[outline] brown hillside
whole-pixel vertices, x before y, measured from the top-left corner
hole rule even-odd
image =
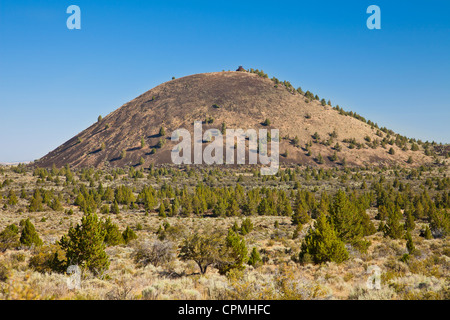
[[[211,73],[191,75],[164,83],[148,91],[114,111],[36,162],[38,166],[49,167],[54,164],[59,167],[68,164],[74,167],[102,167],[106,165],[116,166],[137,165],[142,156],[145,161],[144,167],[150,164],[170,163],[170,151],[175,144],[169,140],[173,130],[183,127],[193,132],[193,122],[211,117],[215,120],[213,124],[203,126],[204,129],[213,127],[220,128],[223,121],[228,128],[259,129],[264,127],[261,123],[267,118],[271,123],[270,127],[280,129],[280,153],[288,152],[288,156],[279,156],[282,162],[321,166],[341,165],[343,158],[348,165],[388,165],[397,164],[414,166],[431,162],[432,158],[424,155],[422,150],[410,151],[411,143],[406,144],[408,150],[404,151],[395,144],[371,148],[367,140],[382,140],[386,133],[381,133],[381,137],[376,135],[377,129],[353,117],[341,114],[330,106],[323,106],[316,100],[308,102],[304,95],[287,90],[283,84],[276,86],[273,81],[250,72],[215,72]],[[160,149],[155,147],[161,137],[157,134],[161,126],[165,127],[167,143]],[[313,136],[316,131],[320,137],[320,141],[312,143],[310,157],[304,148],[307,142],[314,141]],[[343,148],[337,153],[338,161],[331,161],[328,157],[333,155],[336,142]],[[350,149],[347,140],[355,139],[360,145]],[[319,153],[324,157],[324,164],[318,164],[316,160]],[[294,146],[292,138],[299,137],[299,146]],[[338,135],[327,143],[333,130]],[[146,146],[141,150],[141,136],[145,139]],[[413,160],[412,164],[406,164],[410,155]],[[122,149],[127,151],[125,157],[121,158]],[[394,154],[387,152],[392,146]],[[152,154],[151,149],[155,148],[156,152]]]

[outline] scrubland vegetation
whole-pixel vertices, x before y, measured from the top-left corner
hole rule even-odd
[[[400,167],[382,168],[371,167],[319,169],[295,165],[282,168],[276,176],[261,176],[256,167],[185,167],[163,166],[137,169],[133,167],[109,169],[33,168],[20,165],[0,168],[0,299],[449,299],[450,249],[449,245],[450,219],[450,182],[447,166],[419,167],[412,170]],[[80,288],[69,289],[67,268],[77,264],[82,271]],[[380,268],[381,289],[371,289],[366,285],[374,265]]]

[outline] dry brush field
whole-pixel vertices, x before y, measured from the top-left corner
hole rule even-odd
[[[48,169],[6,166],[0,169],[0,299],[449,299],[450,251],[448,235],[449,221],[449,183],[447,167],[422,167],[417,169],[387,168],[348,168],[321,170],[297,166],[283,168],[276,177],[260,177],[253,168],[181,168],[166,166],[137,170],[133,168],[96,170]],[[81,222],[86,214],[95,214],[101,222],[107,220],[123,235],[125,230],[131,230],[128,239],[103,244],[109,265],[100,275],[86,268],[82,275],[80,288],[70,289],[67,283],[67,252],[60,247],[61,238]],[[338,190],[344,191],[348,203],[356,202],[360,206],[367,200],[364,210],[365,223],[371,231],[342,242],[347,253],[346,259],[330,259],[318,262],[313,253],[301,256],[302,244],[314,228],[319,215],[324,214],[333,221],[333,204]],[[182,254],[187,239],[197,234],[207,237],[216,233],[228,238],[230,228],[234,231],[233,236],[245,245],[245,258],[231,255],[234,260],[227,260],[225,272],[216,256],[203,274],[197,263]],[[380,206],[389,208],[389,202],[401,209],[401,236],[389,235],[386,225],[392,228],[390,214],[380,218]],[[22,239],[28,218],[43,243],[29,245]],[[375,265],[380,268],[380,289],[368,289],[367,282]],[[306,213],[302,222],[294,222],[300,204]],[[17,226],[17,232],[9,235],[4,231],[11,225]],[[407,247],[406,230],[410,235],[415,250]],[[251,228],[243,233],[242,226],[245,220],[251,221]],[[254,247],[260,258],[249,264]],[[58,269],[51,262],[55,253],[60,264]],[[251,204],[252,190],[257,190],[253,210]],[[405,225],[408,219],[414,220],[414,226],[408,229]],[[268,198],[269,210],[261,205]],[[144,189],[151,193],[144,199]],[[428,227],[431,235],[424,235]]]

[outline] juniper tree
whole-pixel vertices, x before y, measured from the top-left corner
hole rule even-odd
[[[109,268],[110,263],[109,258],[105,251],[105,244],[104,242],[106,231],[99,220],[96,214],[89,213],[84,215],[82,218],[81,223],[74,227],[70,227],[68,233],[62,237],[59,243],[61,247],[65,252],[68,265],[77,265],[83,270],[88,270],[92,272],[96,275],[100,275]]]
[[[28,210],[31,212],[36,212],[43,211],[43,202],[42,204],[43,199],[42,199],[40,191],[37,189],[36,189],[33,195],[29,205]]]
[[[239,206],[235,198],[232,198],[229,202],[229,203],[226,210],[226,216],[235,216],[239,215]]]
[[[401,221],[402,215],[400,209],[400,208],[397,204],[395,207],[391,206],[389,212],[388,210],[388,214],[385,228],[384,233],[385,236],[388,236],[394,239],[398,239],[402,237],[403,235],[403,225],[401,225]]]
[[[433,237],[430,229],[428,225],[426,225],[426,226],[422,233],[423,233],[423,237],[427,240],[433,239]]]
[[[432,232],[433,236],[438,238],[440,237],[444,237],[450,233],[450,213],[449,211],[444,209],[439,210],[435,209],[437,210],[432,210],[429,215],[430,217],[430,229]]]
[[[241,234],[245,236],[246,234],[250,233],[253,229],[253,225],[252,221],[248,218],[247,218],[243,220],[240,228]]]
[[[120,212],[120,211],[117,201],[114,201],[113,205],[112,203],[110,207],[110,212],[114,214],[119,214]]]
[[[245,268],[244,263],[248,261],[248,255],[246,246],[244,238],[240,236],[235,232],[231,229],[229,229],[227,236],[225,240],[225,246],[222,247],[221,258],[218,264],[219,274],[227,274],[230,270],[234,269],[241,270]]]
[[[320,152],[317,158],[317,163],[319,164],[323,164],[324,162],[324,160]]]
[[[332,156],[331,155],[329,159],[331,159],[329,160],[334,162],[337,161],[338,157],[337,158],[337,153],[335,150]]]
[[[161,202],[159,209],[159,211],[158,216],[161,217],[165,218],[166,217],[166,213],[165,210],[166,212],[165,206],[163,202]]]
[[[259,251],[255,248],[257,247],[253,247],[252,251],[250,255],[250,257],[247,263],[255,268],[256,268],[261,264],[262,260],[260,256]]]
[[[415,251],[415,247],[413,242],[412,237],[409,231],[408,230],[405,237],[407,241],[406,243],[406,247],[409,253],[409,254],[413,254]]]
[[[29,218],[25,220],[23,220],[22,224],[23,226],[20,238],[20,243],[26,246],[41,246],[43,243],[30,219]]]
[[[119,245],[119,244],[123,243],[123,238],[121,233],[120,233],[118,225],[112,222],[110,218],[107,218],[102,224],[102,228],[104,229],[105,233],[104,241],[106,245],[111,246]]]
[[[127,244],[131,241],[137,239],[137,236],[135,232],[134,232],[128,225],[124,231],[123,230],[122,236],[125,243],[126,244]]]
[[[411,210],[404,210],[406,211],[405,214],[406,215],[405,220],[405,225],[404,223],[405,230],[409,231],[413,231],[415,228],[415,224],[413,215]]]
[[[292,224],[294,224],[295,225],[308,223],[311,219],[307,211],[302,204],[298,204],[295,209],[294,213],[292,216]]]
[[[360,238],[363,234],[363,227],[362,223],[363,217],[355,206],[349,200],[345,192],[341,189],[339,189],[333,200],[333,202],[330,206],[330,218],[333,225],[340,239],[346,242],[351,242]]]
[[[8,202],[6,202],[10,205],[16,205],[18,202],[17,196],[16,196],[15,192],[11,189],[10,188],[8,195]]]
[[[221,134],[224,135],[226,134],[226,123],[224,122],[222,122],[221,127]]]
[[[322,263],[330,261],[338,263],[342,262],[348,259],[348,253],[343,242],[338,237],[333,228],[327,220],[325,214],[321,213],[314,224],[314,228],[309,228],[308,232],[303,241],[301,246],[301,250],[299,257],[301,261],[306,261],[311,258],[314,263]]]

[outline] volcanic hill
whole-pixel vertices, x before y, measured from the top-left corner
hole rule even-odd
[[[152,163],[158,164],[171,163],[170,151],[177,142],[170,141],[171,132],[182,127],[193,133],[193,121],[204,121],[203,130],[210,128],[221,128],[223,122],[227,128],[256,129],[275,128],[280,130],[280,162],[329,167],[344,165],[396,165],[415,166],[432,162],[432,157],[425,155],[421,145],[418,151],[411,151],[414,141],[382,129],[372,123],[360,120],[295,89],[290,85],[257,73],[243,70],[241,71],[216,72],[192,75],[166,82],[146,92],[112,112],[34,163],[40,167],[63,166],[68,164],[73,167],[93,167],[139,165],[147,167]],[[165,135],[160,136],[160,127],[164,127]],[[267,119],[271,121],[269,125],[263,123]]]

